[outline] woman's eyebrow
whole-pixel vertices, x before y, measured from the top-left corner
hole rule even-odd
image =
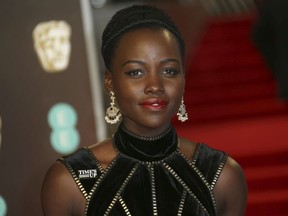
[[[143,65],[147,64],[143,61],[139,60],[128,60],[126,61],[121,65],[124,66],[128,64],[138,64]],[[160,61],[162,63],[175,62],[180,64],[180,61],[178,59],[172,58],[166,58],[168,59],[164,59]]]
[[[167,58],[169,59],[165,59],[161,60],[161,63],[176,62],[180,64],[180,61],[177,59],[171,58]]]
[[[127,64],[136,64],[134,63],[138,64],[145,65],[145,62],[140,60],[128,60],[126,61],[121,65],[124,66]]]

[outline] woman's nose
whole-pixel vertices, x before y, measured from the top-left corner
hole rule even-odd
[[[163,83],[163,77],[162,79],[161,75],[155,74],[150,74],[152,75],[148,75],[146,78],[145,93],[148,94],[160,94],[165,92],[165,89]]]

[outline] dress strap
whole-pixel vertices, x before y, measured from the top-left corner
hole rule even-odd
[[[226,153],[222,151],[216,150],[210,147],[205,144],[198,144],[196,151],[194,155],[193,162],[197,168],[202,174],[210,185],[210,188],[213,189],[221,173],[226,162],[228,157],[227,153]]]
[[[103,171],[98,162],[91,151],[87,148],[81,148],[76,152],[68,156],[58,159],[58,161],[62,162],[67,168],[68,169],[77,185],[84,196],[87,199],[88,195],[96,181]]]

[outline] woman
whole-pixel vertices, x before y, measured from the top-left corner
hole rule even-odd
[[[177,113],[179,120],[184,121],[188,118],[182,98],[185,84],[183,65],[185,45],[180,33],[169,17],[157,8],[149,6],[134,6],[121,10],[114,15],[104,31],[103,36],[102,53],[107,70],[105,74],[105,86],[111,97],[111,103],[105,118],[108,123],[116,123],[122,114],[122,122],[112,138],[105,140],[87,148],[81,149],[75,153],[60,160],[51,167],[45,179],[42,192],[42,202],[44,214],[56,216],[61,215],[146,215],[227,215],[231,216],[244,215],[246,203],[246,186],[244,177],[238,164],[224,153],[210,148],[206,145],[192,142],[177,136],[176,131],[171,125],[171,119]]]

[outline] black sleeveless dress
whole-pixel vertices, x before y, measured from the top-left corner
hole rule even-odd
[[[192,160],[187,159],[179,150],[179,144],[175,128],[171,127],[160,137],[148,139],[139,137],[129,132],[121,125],[120,125],[113,138],[117,155],[108,167],[104,170],[89,148],[83,148],[71,155],[60,159],[67,167],[83,195],[86,199],[87,203],[84,215],[93,216],[113,215],[114,216],[180,216],[200,216],[217,215],[217,211],[215,199],[212,191],[227,159],[228,155],[223,152],[212,149],[204,144],[198,144]]]

